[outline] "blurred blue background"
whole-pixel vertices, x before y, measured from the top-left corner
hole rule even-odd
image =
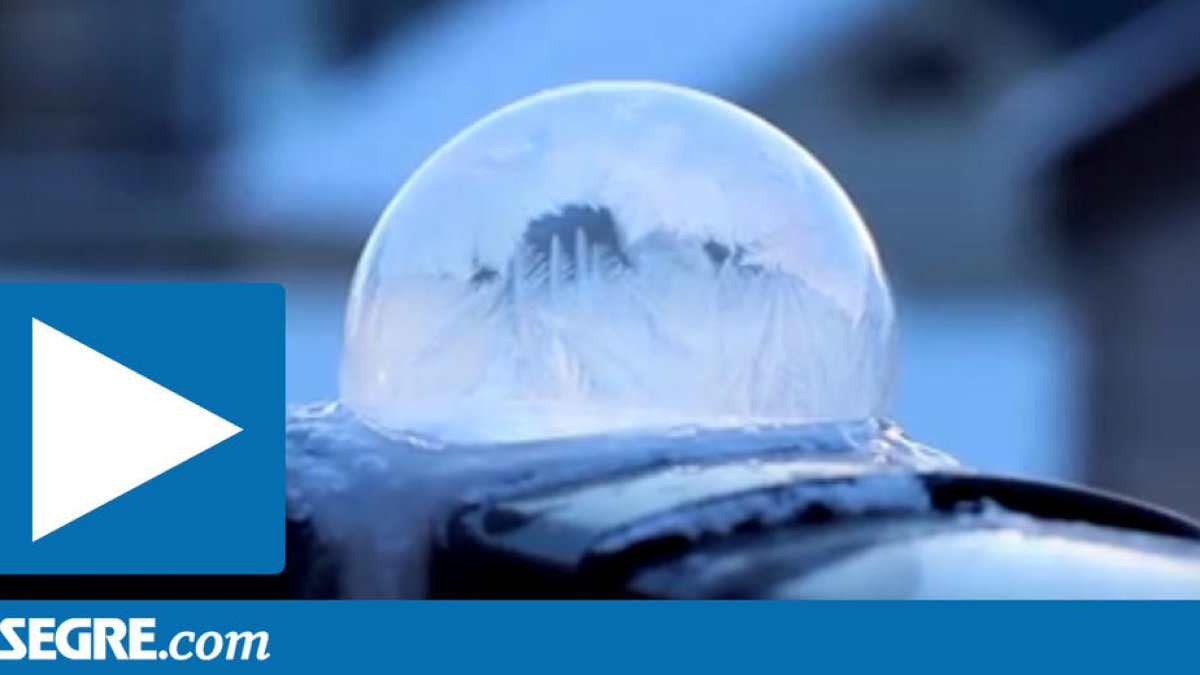
[[[1200,17],[1195,0],[752,0],[696,3],[689,0],[256,0],[0,0],[0,277],[7,279],[201,279],[282,281],[289,291],[288,399],[297,402],[336,396],[343,302],[358,251],[386,202],[421,160],[467,123],[503,104],[548,86],[596,78],[659,79],[701,88],[742,104],[789,132],[826,164],[858,204],[875,235],[899,300],[901,354],[894,415],[914,436],[983,469],[1093,482],[1200,512],[1189,475],[1200,475],[1188,425],[1200,376],[1191,338],[1192,255],[1200,250],[1198,90]]]

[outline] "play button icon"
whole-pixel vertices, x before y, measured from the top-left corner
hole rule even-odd
[[[36,541],[131,490],[241,432],[241,428],[35,318],[32,322],[32,541]]]
[[[141,575],[277,574],[285,559],[284,458],[285,293],[281,285],[265,283],[0,283],[0,574]]]

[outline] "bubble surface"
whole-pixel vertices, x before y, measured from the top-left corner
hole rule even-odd
[[[492,443],[615,432],[787,424],[863,419],[884,413],[891,383],[893,306],[871,237],[842,189],[809,153],[762,119],[718,98],[680,87],[644,82],[598,82],[555,89],[514,103],[472,125],[436,152],[406,183],[382,215],[358,265],[348,308],[341,384],[343,401],[367,421],[384,430],[469,442]]]

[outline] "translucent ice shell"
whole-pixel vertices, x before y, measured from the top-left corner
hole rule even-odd
[[[397,194],[379,221],[356,270],[348,309],[341,385],[343,400],[364,419],[383,430],[428,435],[455,442],[490,443],[605,433],[784,424],[864,419],[885,412],[893,366],[893,305],[871,236],[841,187],[808,152],[769,123],[719,98],[679,87],[647,82],[596,82],[551,90],[507,106],[467,128],[428,159]]]

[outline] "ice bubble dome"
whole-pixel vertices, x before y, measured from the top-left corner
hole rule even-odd
[[[379,429],[461,442],[494,443],[599,434],[858,420],[883,414],[893,369],[893,305],[872,239],[847,195],[817,160],[788,136],[753,114],[718,98],[681,87],[649,82],[596,82],[553,89],[511,104],[475,123],[445,144],[412,175],[383,213],[363,253],[352,284],[346,322],[340,397],[354,412]]]

